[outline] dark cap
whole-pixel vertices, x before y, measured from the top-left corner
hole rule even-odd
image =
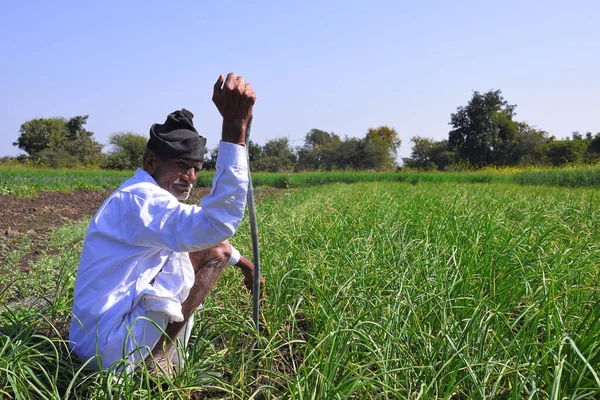
[[[196,161],[203,161],[203,157],[205,153],[206,138],[199,135],[193,124],[193,119],[194,115],[186,109],[182,109],[169,114],[164,124],[153,124],[150,129],[150,137],[146,145],[147,149],[152,151],[160,156],[171,158],[183,158]]]

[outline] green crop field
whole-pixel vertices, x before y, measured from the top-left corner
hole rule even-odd
[[[450,172],[352,172],[348,171],[330,172],[278,173],[253,173],[253,184],[257,187],[298,188],[335,183],[380,182],[406,182],[414,184],[421,182],[441,182],[482,183],[495,182],[576,187],[589,187],[600,186],[600,165],[545,169],[519,169],[511,168],[449,173]],[[134,171],[125,171],[49,169],[18,167],[0,164],[0,195],[8,195],[24,197],[33,196],[41,190],[59,191],[68,192],[74,190],[102,190],[115,189],[126,179],[132,175]],[[210,187],[215,171],[203,171],[199,176],[196,185],[202,187]]]
[[[160,399],[206,398],[248,399],[252,398],[327,399],[600,399],[600,197],[597,188],[573,188],[517,184],[501,178],[479,182],[423,180],[341,183],[278,191],[257,204],[266,294],[261,307],[263,327],[258,337],[251,322],[251,299],[243,287],[241,273],[228,269],[199,314],[186,369],[174,379],[159,382],[142,371],[122,376],[86,371],[69,354],[62,324],[69,319],[73,281],[87,221],[72,224],[56,229],[28,277],[5,273],[0,300],[4,306],[0,321],[0,394],[3,398]],[[246,254],[252,253],[248,224],[246,220],[231,242]],[[10,250],[6,272],[30,250],[26,237],[19,247]]]
[[[0,194],[25,197],[35,195],[39,190],[62,191],[68,192],[74,190],[99,190],[116,189],[123,181],[131,176],[133,172],[129,171],[77,170],[10,168],[0,166]],[[383,181],[390,182],[403,182],[416,183],[421,181],[426,182],[480,182],[503,181],[509,179],[506,174],[479,172],[455,173],[408,173],[348,172],[335,172],[275,173],[252,173],[253,184],[257,187],[294,188],[320,185],[339,182],[348,183]],[[196,185],[200,187],[211,187],[214,171],[202,171],[198,178]]]

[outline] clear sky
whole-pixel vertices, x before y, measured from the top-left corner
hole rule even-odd
[[[234,71],[252,83],[258,96],[251,138],[262,145],[270,138],[289,137],[294,145],[302,145],[305,134],[314,127],[348,137],[363,137],[368,128],[384,125],[395,127],[403,142],[399,155],[410,156],[410,137],[448,138],[450,114],[469,101],[473,90],[501,89],[506,101],[517,106],[517,118],[561,138],[575,131],[600,131],[600,2],[596,1],[336,1],[110,1],[3,1],[0,10],[0,156],[21,153],[14,145],[22,122],[39,117],[89,115],[87,127],[100,143],[106,144],[111,133],[128,130],[147,135],[151,123],[163,122],[167,114],[183,106],[194,112],[197,130],[209,139],[209,147],[215,147],[220,135],[220,116],[211,102],[212,86],[219,74]]]

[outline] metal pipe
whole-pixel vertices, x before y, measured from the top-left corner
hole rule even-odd
[[[248,170],[248,185],[247,200],[249,220],[251,233],[253,254],[254,273],[253,288],[253,299],[252,303],[253,307],[252,317],[257,331],[259,334],[259,312],[260,290],[260,259],[258,235],[258,231],[256,219],[254,196],[250,170],[249,141],[253,116],[250,116],[247,124],[245,141],[247,150]]]

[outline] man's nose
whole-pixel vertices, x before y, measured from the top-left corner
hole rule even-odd
[[[197,174],[195,168],[192,167],[186,171],[185,172],[183,176],[189,183],[193,185],[197,179]]]

